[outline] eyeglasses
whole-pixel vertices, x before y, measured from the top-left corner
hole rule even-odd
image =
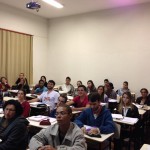
[[[15,110],[7,108],[5,108],[4,111],[7,111],[14,112]]]
[[[63,116],[69,113],[63,112],[56,112],[55,116],[59,116],[57,115]]]

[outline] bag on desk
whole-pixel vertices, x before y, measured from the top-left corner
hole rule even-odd
[[[32,94],[30,95],[34,98],[37,98],[38,96],[34,94]]]
[[[37,107],[42,107],[46,108],[48,106],[45,104],[38,104]]]
[[[50,119],[46,119],[46,120],[39,121],[41,122],[38,124],[43,125],[51,125],[50,121],[48,120]]]
[[[85,134],[91,137],[94,137],[101,138],[101,134],[87,134],[89,133]]]

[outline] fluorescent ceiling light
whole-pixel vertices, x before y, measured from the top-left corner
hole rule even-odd
[[[57,8],[63,8],[63,5],[58,2],[54,0],[42,0],[45,2]]]

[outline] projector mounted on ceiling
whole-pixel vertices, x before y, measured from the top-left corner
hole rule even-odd
[[[38,12],[41,7],[41,5],[36,2],[35,2],[32,0],[33,1],[26,4],[26,8],[30,9],[34,9]]]

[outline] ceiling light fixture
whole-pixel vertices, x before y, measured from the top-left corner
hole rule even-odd
[[[45,2],[57,8],[63,8],[64,6],[58,2],[54,0],[42,0]]]

